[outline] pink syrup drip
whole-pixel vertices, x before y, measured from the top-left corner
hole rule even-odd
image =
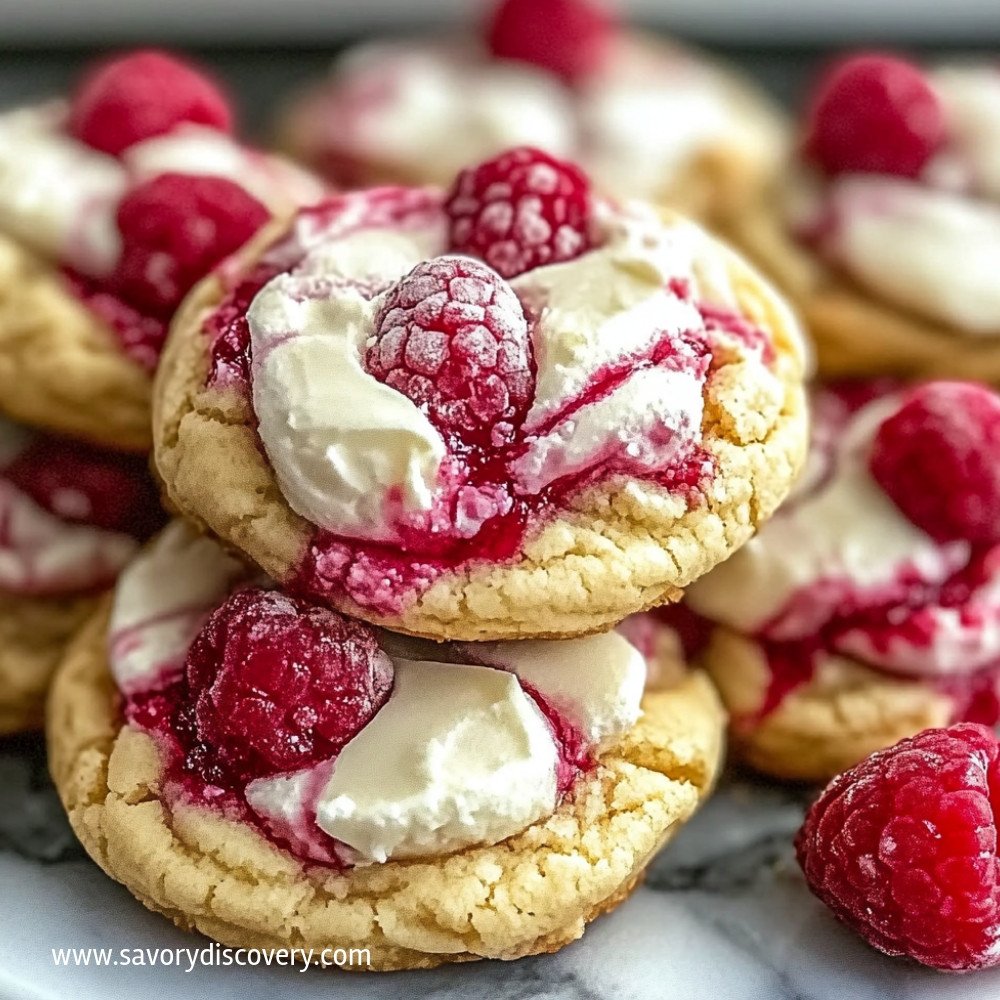
[[[695,502],[715,470],[708,452],[691,442],[682,442],[666,427],[656,444],[669,459],[656,469],[617,448],[594,456],[588,469],[558,479],[534,495],[521,488],[510,466],[528,449],[531,440],[584,406],[601,400],[638,369],[653,367],[689,371],[698,379],[711,378],[711,335],[723,329],[756,352],[774,357],[765,334],[739,317],[718,309],[702,309],[706,328],[658,338],[644,353],[618,360],[593,373],[581,393],[538,427],[518,429],[501,449],[480,449],[453,440],[446,478],[471,488],[473,495],[489,497],[497,513],[484,519],[472,538],[458,537],[452,528],[462,490],[447,491],[435,512],[419,523],[399,521],[392,545],[362,541],[315,528],[296,569],[283,583],[294,593],[327,601],[346,598],[372,613],[395,615],[429,589],[441,575],[481,563],[491,564],[512,562],[522,550],[527,535],[567,508],[587,489],[620,478],[651,482]],[[246,311],[259,290],[276,275],[294,270],[313,241],[341,238],[361,228],[425,224],[440,216],[440,193],[416,189],[385,188],[333,198],[300,213],[294,234],[266,254],[254,271],[235,285],[205,326],[211,342],[209,384],[224,386],[249,395],[253,369]],[[692,293],[689,283],[679,280],[668,287],[673,294],[686,297]]]

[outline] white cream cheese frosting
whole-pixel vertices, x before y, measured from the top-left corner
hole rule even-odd
[[[624,35],[617,42],[607,65],[572,91],[544,69],[492,58],[467,40],[377,43],[352,50],[335,63],[330,81],[307,121],[311,128],[324,131],[330,147],[373,162],[394,164],[414,175],[444,181],[464,167],[515,146],[530,145],[581,163],[602,190],[625,196],[657,198],[678,174],[707,149],[723,148],[736,155],[765,164],[778,161],[783,143],[779,128],[760,114],[748,115],[745,103],[734,99],[734,85],[714,69],[681,50]]]
[[[1000,256],[1000,73],[992,63],[944,65],[927,73],[927,81],[939,99],[946,130],[945,142],[916,179],[874,174],[845,174],[833,177],[817,188],[795,191],[789,208],[793,228],[815,236],[818,250],[878,297],[966,335],[1000,336],[1000,297],[993,264]]]
[[[998,205],[902,179],[871,175],[847,175],[833,179],[823,199],[831,225],[821,240],[822,249],[865,286],[884,299],[972,335],[1000,335],[1000,284],[995,280],[996,261],[1000,259],[1000,209]]]
[[[21,595],[54,596],[78,593],[109,585],[138,549],[138,542],[127,534],[64,520],[42,507],[31,497],[3,478],[0,471],[0,591]],[[0,419],[0,470],[9,465],[32,438],[32,432]],[[68,491],[56,499],[69,513],[87,502],[86,498]]]
[[[381,633],[380,640],[394,667],[394,686],[388,701],[334,759],[297,772],[252,780],[246,788],[246,800],[262,821],[311,858],[361,864],[444,853],[479,844],[499,842],[552,813],[559,801],[559,750],[552,727],[530,692],[534,691],[579,733],[585,751],[600,752],[618,741],[638,721],[647,670],[645,657],[618,632],[570,640],[444,645]],[[162,687],[179,677],[188,649],[208,616],[247,572],[223,551],[217,543],[176,521],[130,565],[117,587],[108,640],[111,673],[126,695]]]
[[[92,148],[72,137],[66,129],[67,105],[57,101],[0,114],[0,228],[41,254],[97,279],[112,273],[122,250],[116,219],[118,204],[131,186],[166,172],[220,176],[240,184],[272,210],[285,210],[320,199],[324,188],[303,171],[275,157],[254,152],[221,132],[193,125],[181,126],[170,133],[134,144],[119,159]]]
[[[111,671],[118,688],[126,694],[155,682],[165,684],[180,674],[190,645],[212,610],[223,601],[237,581],[249,573],[240,561],[226,554],[215,541],[196,532],[183,521],[173,521],[153,540],[146,551],[123,571],[116,587],[109,625],[108,644]]]
[[[939,606],[931,599],[908,608],[899,595],[901,587],[926,585],[932,590],[968,564],[972,547],[965,541],[938,543],[909,521],[870,475],[868,462],[872,441],[881,422],[898,408],[901,396],[897,392],[870,402],[850,417],[827,422],[820,410],[810,465],[797,491],[745,547],[689,588],[684,599],[697,614],[738,631],[776,642],[812,639],[823,629],[834,651],[895,673],[931,677],[973,672],[1000,659],[1000,573],[992,573],[957,607]],[[885,620],[827,628],[851,609],[877,608],[895,599],[901,603]]]
[[[421,262],[445,250],[443,214],[428,213],[426,203],[413,208],[416,222],[398,216],[384,223],[359,221],[351,231],[339,217],[326,235],[309,228],[308,216],[290,238],[306,252],[297,267],[272,279],[255,297],[248,312],[253,361],[252,392],[261,440],[289,506],[315,525],[350,538],[393,542],[399,517],[430,512],[445,488],[447,448],[443,439],[415,403],[365,372],[362,357],[375,332],[374,321],[384,289]],[[705,372],[692,353],[690,365],[664,366],[642,363],[659,342],[705,328],[697,307],[667,287],[671,280],[683,280],[720,305],[731,296],[721,270],[712,266],[705,236],[688,222],[665,223],[649,209],[636,205],[599,213],[602,237],[596,247],[570,262],[534,269],[510,282],[528,315],[536,367],[536,392],[524,426],[526,449],[511,467],[515,491],[534,496],[554,481],[620,455],[628,458],[630,467],[664,467],[672,456],[700,440]],[[633,365],[609,392],[582,399],[589,380],[609,366]]]

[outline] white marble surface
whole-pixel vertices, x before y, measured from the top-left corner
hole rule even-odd
[[[197,969],[192,974],[176,968],[55,968],[50,952],[53,947],[159,948],[203,945],[147,911],[89,862],[72,839],[46,777],[38,741],[0,744],[0,996],[3,1000],[155,998],[331,998],[386,1000],[409,997],[532,1000],[762,1000],[769,997],[808,1000],[982,1000],[1000,996],[1000,970],[963,977],[946,976],[876,954],[837,924],[807,892],[792,857],[791,840],[810,795],[731,777],[677,841],[654,861],[645,886],[612,914],[597,921],[582,940],[554,955],[508,963],[481,963],[428,972],[359,977],[336,971]]]

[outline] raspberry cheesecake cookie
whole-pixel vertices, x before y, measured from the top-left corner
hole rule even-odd
[[[516,145],[531,145],[582,163],[605,193],[665,201],[713,223],[723,221],[754,196],[778,170],[786,148],[781,116],[746,80],[675,44],[627,31],[596,0],[507,0],[497,5],[479,38],[461,35],[369,43],[338,58],[328,78],[291,109],[282,126],[285,147],[342,186],[367,186],[377,183],[447,184],[461,167]]]
[[[782,181],[771,202],[750,211],[736,225],[734,236],[794,300],[816,342],[820,373],[830,377],[896,375],[1000,380],[1000,295],[993,271],[1000,256],[1000,75],[993,64],[948,65],[927,71],[893,56],[867,53],[846,58],[833,66],[818,86],[805,121],[797,172]]]
[[[816,397],[814,444],[807,472],[792,497],[750,543],[688,591],[687,606],[700,617],[708,637],[699,659],[715,679],[731,716],[734,745],[748,762],[769,774],[796,779],[826,779],[878,749],[924,729],[962,720],[994,725],[1000,716],[1000,397],[979,384],[941,381],[904,389],[877,382],[846,384],[821,390]]]
[[[0,420],[0,735],[41,725],[45,691],[71,636],[94,610],[100,592],[112,585],[118,572],[160,522],[156,491],[142,460],[53,437],[46,437]]]
[[[120,449],[145,450],[149,447],[149,400],[151,380],[172,311],[189,288],[215,264],[246,241],[273,213],[288,214],[295,205],[320,199],[322,187],[296,167],[243,146],[232,135],[232,114],[225,98],[208,78],[171,57],[155,52],[140,52],[98,66],[85,76],[69,101],[55,101],[0,114],[0,409],[18,421]]]
[[[96,861],[147,905],[180,925],[234,946],[370,949],[371,969],[388,970],[553,951],[580,936],[586,923],[628,896],[652,855],[688,819],[711,787],[720,757],[723,722],[716,695],[705,676],[680,670],[651,620],[633,619],[620,631],[576,640],[442,645],[386,633],[254,579],[213,541],[175,521],[123,575],[116,592],[81,630],[61,669],[49,703],[51,770],[75,831]]]
[[[692,224],[636,203],[624,207],[593,196],[579,168],[526,147],[462,172],[449,190],[389,187],[339,196],[268,232],[233,264],[198,287],[177,316],[160,370],[154,401],[155,457],[172,505],[245,553],[289,590],[375,624],[435,639],[543,638],[602,631],[632,613],[668,600],[745,541],[783,498],[800,464],[806,439],[800,334],[784,303],[743,262]]]

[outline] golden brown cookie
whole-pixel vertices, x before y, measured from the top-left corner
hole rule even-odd
[[[65,652],[70,639],[96,607],[97,599],[89,596],[81,597],[52,598],[0,595],[0,735],[40,728],[43,722],[45,697],[52,677]]]
[[[762,772],[783,779],[824,782],[875,751],[928,728],[948,725],[954,720],[955,704],[948,695],[922,682],[895,678],[843,656],[822,654],[811,677],[781,696],[776,706],[762,715],[772,675],[763,651],[755,641],[725,628],[715,628],[705,651],[697,660],[713,678],[731,718],[730,738],[734,756]]]
[[[392,862],[340,872],[302,864],[248,826],[193,806],[169,810],[160,797],[162,761],[154,740],[120,720],[104,647],[108,621],[107,603],[86,623],[66,656],[49,700],[48,731],[51,772],[77,835],[96,862],[152,910],[163,913],[182,929],[197,930],[233,947],[370,948],[372,970],[419,968],[482,958],[507,959],[553,951],[582,935],[586,923],[623,900],[637,883],[648,860],[683,825],[712,786],[722,751],[723,716],[714,691],[703,674],[690,675],[674,688],[646,692],[643,717],[622,743],[609,751],[552,817],[497,845],[466,850],[437,859]]]
[[[784,222],[777,198],[760,202],[734,218],[724,231],[793,300],[814,342],[818,375],[828,378],[861,377],[888,375],[913,378],[940,377],[1000,382],[1000,339],[968,335],[875,298],[843,272],[834,269],[794,239]]]
[[[398,631],[439,639],[555,638],[606,630],[628,615],[677,598],[686,586],[741,546],[782,501],[803,462],[808,424],[802,381],[804,363],[796,323],[781,299],[748,265],[721,244],[711,244],[727,274],[741,313],[770,335],[776,356],[768,377],[758,377],[759,365],[734,345],[715,349],[705,401],[701,443],[717,467],[711,486],[691,502],[650,483],[629,479],[624,486],[597,486],[582,493],[563,514],[526,538],[519,556],[504,564],[471,565],[445,571],[398,614],[383,614],[345,597],[330,601],[342,612]],[[247,393],[224,384],[206,384],[210,360],[206,322],[225,294],[218,278],[209,277],[192,292],[175,318],[154,389],[154,455],[170,506],[254,560],[274,579],[287,582],[301,561],[312,537],[312,526],[290,508],[258,443],[254,413]],[[283,230],[274,226],[246,249],[239,265],[245,273]]]
[[[66,288],[52,264],[37,257],[19,243],[0,234],[0,412],[24,424],[122,450],[146,451],[150,445],[149,417],[151,376],[123,352],[113,331]]]

